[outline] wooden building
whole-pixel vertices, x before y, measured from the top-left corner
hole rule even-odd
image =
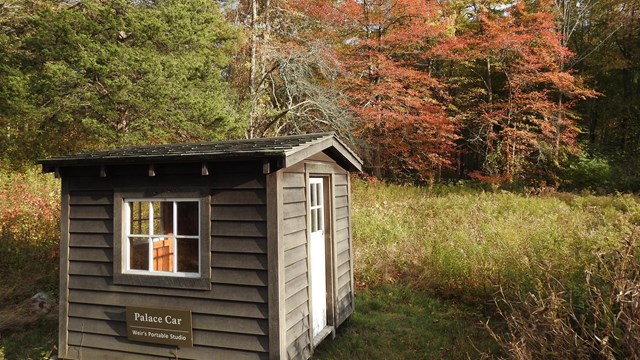
[[[209,143],[134,147],[41,160],[44,172],[53,172],[62,179],[62,213],[59,356],[66,359],[308,359],[318,343],[331,334],[352,314],[354,305],[353,256],[350,221],[350,171],[359,171],[363,162],[332,133]]]

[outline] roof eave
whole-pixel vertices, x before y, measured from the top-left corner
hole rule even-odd
[[[330,149],[332,150],[329,155],[339,162],[349,171],[362,171],[362,160],[354,153],[341,141],[332,133],[331,133],[326,136],[318,139],[310,143],[302,145],[286,152],[284,158],[284,168],[289,167],[304,160],[317,153]]]

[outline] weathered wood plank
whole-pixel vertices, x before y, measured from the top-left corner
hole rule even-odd
[[[336,161],[332,158],[323,152],[318,152],[308,157],[307,160],[309,160],[317,162],[323,162],[332,164],[336,164]]]
[[[308,286],[308,281],[306,273],[305,273],[290,281],[285,284],[285,296],[288,297],[297,293],[303,289],[307,288]]]
[[[268,320],[243,318],[210,315],[192,314],[192,324],[194,329],[207,330],[222,332],[229,332],[243,334],[263,335],[268,336],[268,329],[269,327]]]
[[[341,208],[336,208],[335,215],[335,220],[339,220],[344,219],[349,217],[349,208],[347,207],[339,207]]]
[[[258,221],[217,221],[213,220],[211,227],[212,236],[229,237],[237,236],[240,237],[267,237],[267,228],[266,221],[256,222]]]
[[[77,205],[70,207],[70,219],[113,219],[113,206],[109,205]]]
[[[285,268],[285,283],[287,283],[293,279],[303,274],[306,274],[307,270],[307,263],[306,259],[303,259]]]
[[[113,204],[113,191],[72,191],[70,194],[70,205],[104,205]]]
[[[185,304],[185,299],[158,295],[144,294],[113,293],[71,289],[69,292],[69,301],[74,303],[103,305],[110,306],[138,306],[142,303],[149,307],[168,308],[183,308]],[[192,312],[215,315],[235,316],[244,318],[267,319],[267,308],[265,304],[222,301],[206,299],[189,299],[189,307]]]
[[[69,275],[80,275],[103,276],[113,276],[113,268],[112,264],[108,263],[84,262],[74,261],[69,262]]]
[[[76,303],[69,306],[69,317],[74,317],[91,319],[102,320],[108,320],[125,321],[125,308],[118,306],[109,306],[89,304],[80,304]]]
[[[286,203],[283,205],[283,213],[284,219],[287,219],[295,217],[304,217],[306,214],[306,202],[292,202],[290,203]]]
[[[292,342],[287,348],[287,354],[288,360],[306,360],[311,358],[311,346],[308,333],[305,335],[301,335],[301,337]]]
[[[154,295],[160,295],[187,298],[194,298],[248,302],[267,303],[267,291],[266,287],[245,286],[213,284],[211,291],[204,291],[183,289],[155,288],[152,291]],[[76,276],[71,276],[69,280],[69,289],[102,291],[139,294],[147,294],[151,291],[148,288],[127,286],[114,285],[112,278],[108,277]]]
[[[348,241],[349,239],[349,228],[345,228],[338,231],[336,231],[336,241]]]
[[[224,284],[232,284],[254,286],[267,286],[268,283],[266,271],[247,270],[237,269],[229,269],[213,268],[211,274],[213,283]]]
[[[304,188],[305,186],[305,177],[304,173],[292,172],[284,172],[283,177],[283,187],[286,188]]]
[[[273,360],[282,358],[286,349],[284,342],[285,331],[284,316],[284,289],[282,284],[284,275],[284,251],[282,243],[282,230],[283,210],[281,205],[283,202],[283,193],[282,189],[283,177],[283,171],[276,171],[267,175],[268,227],[268,261],[269,297],[268,301],[269,323],[269,358]]]
[[[349,250],[349,243],[348,239],[344,239],[337,242],[336,246],[336,250],[338,254],[339,254],[345,251]]]
[[[298,232],[306,229],[307,224],[306,223],[306,218],[304,217],[295,217],[293,218],[285,219],[283,222],[283,231],[285,235]]]
[[[301,188],[285,188],[283,191],[283,200],[284,204],[291,203],[302,202],[306,202],[306,195],[305,188],[303,187]]]
[[[212,251],[217,252],[249,253],[263,254],[267,254],[267,241],[265,238],[253,237],[241,238],[243,237],[216,237],[218,236],[212,238]]]
[[[349,261],[350,259],[350,252],[348,248],[347,250],[342,252],[338,254],[337,259],[337,264],[342,264]]]
[[[70,233],[85,233],[102,234],[106,234],[113,233],[113,222],[110,220],[70,220]]]
[[[342,218],[344,219],[336,220],[335,223],[335,228],[336,232],[341,231],[339,230],[347,229],[349,226],[349,219],[347,218]]]
[[[348,196],[338,196],[340,197],[335,197],[334,204],[335,207],[337,208],[348,207],[349,205]]]
[[[212,255],[212,262],[213,272],[217,268],[251,269],[256,270],[267,270],[267,257],[263,254],[252,254],[230,253],[218,253],[214,252]]]
[[[113,244],[113,234],[83,234],[78,233],[74,234],[70,234],[70,247],[89,247],[108,248],[112,248]]]
[[[306,258],[307,256],[307,249],[305,244],[302,245],[297,247],[290,250],[285,251],[285,267],[292,265],[294,263]]]
[[[349,296],[351,293],[351,283],[349,282],[339,288],[337,295],[337,299],[341,299],[345,297],[345,296]]]
[[[284,247],[285,251],[288,250],[292,249],[301,245],[305,244],[307,240],[306,237],[306,229],[297,232],[284,235],[283,241],[284,243]]]
[[[348,174],[335,174],[334,181],[335,181],[335,185],[348,185]]]
[[[268,323],[266,319],[259,319],[243,318],[192,313],[192,325],[194,329],[259,335],[268,335]],[[108,306],[85,304],[72,304],[68,316],[81,319],[87,319],[117,321],[125,322],[125,307]]]
[[[222,332],[202,331],[193,329],[193,334],[194,346],[200,345],[263,352],[267,352],[267,337],[260,335],[253,335]],[[97,334],[101,335],[126,337],[126,322],[71,318],[69,322],[69,330],[86,334]]]
[[[338,278],[337,284],[338,288],[341,288],[350,283],[351,279],[350,273],[346,273],[344,274]]]
[[[72,261],[102,262],[106,262],[111,263],[113,260],[113,250],[110,248],[70,248],[69,255],[69,259]]]
[[[268,352],[268,338],[265,336],[238,334],[217,332],[193,331],[194,341],[194,345],[202,345],[250,351],[261,352]]]
[[[340,326],[348,317],[352,315],[353,311],[353,303],[349,303],[349,304],[341,308],[339,313],[338,314],[338,324],[336,325]]]
[[[347,196],[348,194],[348,187],[346,184],[342,184],[340,185],[336,185],[334,188],[334,196],[336,197]]]
[[[348,274],[350,271],[351,270],[350,261],[348,261],[338,266],[337,275],[339,277],[345,274]]]
[[[128,359],[140,359],[175,358],[177,354],[180,359],[217,359],[252,360],[264,360],[268,359],[267,353],[259,352],[245,351],[205,346],[187,347],[182,347],[176,354],[176,348],[173,346],[132,342],[123,337],[115,337],[96,334],[86,334],[79,332],[69,332],[69,342],[73,347],[68,354],[74,358],[91,359],[113,359],[115,358],[104,355],[107,352],[111,354],[115,351],[121,350],[134,355]],[[125,357],[130,355],[124,354]]]
[[[212,190],[212,203],[214,206],[221,205],[266,205],[266,193],[262,190]]]
[[[216,173],[216,168],[211,168],[210,171],[213,171],[211,185],[213,189],[262,189],[266,187],[266,180],[264,175],[257,172],[255,173],[250,172],[230,174],[231,173]]]
[[[286,309],[294,309],[300,306],[304,303],[308,302],[309,298],[307,289],[306,288],[287,298],[285,303]]]
[[[308,325],[309,317],[308,319],[309,314],[309,310],[308,303],[304,302],[302,305],[295,309],[288,311],[286,319],[287,327],[287,331],[296,324],[301,321]]]
[[[287,343],[291,344],[292,343],[301,336],[306,333],[308,337],[309,325],[306,319],[308,318],[304,318],[299,321],[291,326],[287,331],[286,336]]]
[[[262,205],[216,205],[212,207],[212,220],[222,221],[226,220],[237,221],[266,221],[266,206]]]
[[[88,319],[71,317],[69,319],[69,331],[73,331],[88,334],[100,334],[104,335],[125,337],[127,336],[126,327],[126,323],[121,321]]]

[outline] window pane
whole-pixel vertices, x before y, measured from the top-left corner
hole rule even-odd
[[[311,232],[313,232],[317,231],[317,209],[311,209]]]
[[[181,238],[177,239],[178,247],[178,272],[192,272],[196,273],[199,272],[199,252],[198,247],[199,239],[185,239]]]
[[[173,228],[173,202],[153,202],[154,216],[154,220],[153,229],[154,235],[166,235],[174,233]]]
[[[173,263],[174,249],[173,238],[157,238],[153,240],[153,271],[173,271]]]
[[[141,202],[129,202],[130,216],[130,227],[129,231],[131,234],[149,235],[149,202],[143,201]]]
[[[317,205],[316,198],[316,190],[317,184],[311,184],[310,187],[311,198],[310,199],[310,206],[312,206],[312,207]]]
[[[317,184],[316,189],[317,192],[316,197],[316,205],[321,206],[323,203],[322,192],[322,188],[321,184]]]
[[[142,238],[132,237],[129,238],[130,244],[129,255],[130,253],[129,265],[130,269],[137,270],[149,270],[149,251],[148,238]]]
[[[195,236],[199,235],[199,219],[198,202],[177,202],[177,215],[178,231],[178,235],[186,235]]]

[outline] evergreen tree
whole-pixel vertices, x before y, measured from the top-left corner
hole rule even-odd
[[[210,140],[230,137],[243,131],[234,111],[226,77],[229,57],[239,42],[239,32],[225,20],[216,2],[204,0],[113,1],[99,0],[84,0],[79,2],[57,1],[22,1],[2,6],[0,49],[0,134],[3,138],[0,148],[6,159],[31,160],[35,157],[117,145]]]

